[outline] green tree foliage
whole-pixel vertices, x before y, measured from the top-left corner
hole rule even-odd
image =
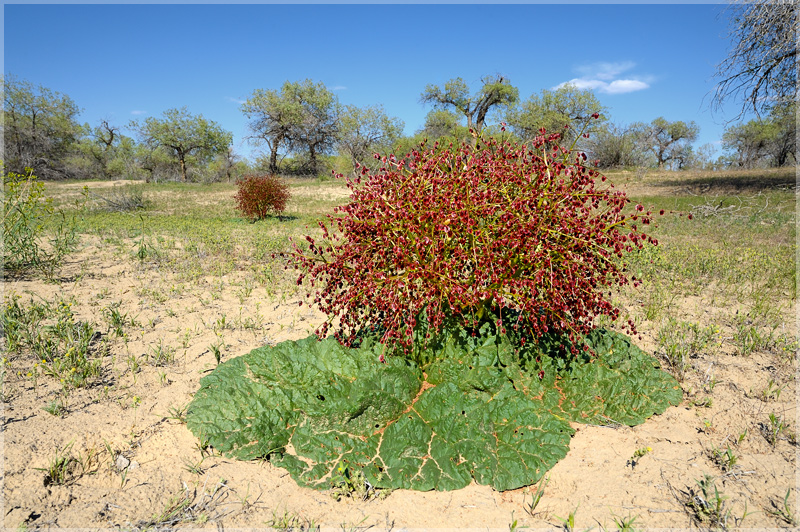
[[[567,84],[552,90],[543,89],[539,95],[533,94],[529,99],[510,108],[506,114],[506,121],[514,133],[524,141],[529,141],[541,134],[539,129],[543,128],[549,133],[562,133],[561,146],[571,147],[581,132],[591,135],[601,129],[606,119],[607,108],[602,105],[591,90],[579,88],[573,85]],[[601,115],[599,119],[591,118],[594,113]]]
[[[299,82],[285,82],[280,91],[259,89],[255,91],[242,106],[242,111],[249,121],[248,126],[251,132],[251,139],[257,144],[266,144],[270,151],[268,173],[278,173],[278,155],[282,148],[296,154],[303,153],[307,154],[307,159],[300,171],[316,174],[319,170],[319,156],[331,152],[338,138],[341,108],[337,97],[321,83],[307,79]]]
[[[608,123],[598,129],[586,140],[585,145],[592,160],[596,160],[598,168],[619,168],[643,166],[647,165],[648,155],[642,151],[635,131],[627,126]]]
[[[444,109],[432,109],[426,116],[425,122],[423,128],[417,133],[422,137],[432,141],[442,141],[447,140],[455,143],[460,141],[466,139],[469,134],[468,130],[463,124],[463,118],[453,111]]]
[[[750,168],[761,166],[777,167],[796,163],[795,155],[796,151],[796,133],[795,122],[796,104],[792,102],[787,104],[781,104],[771,107],[769,116],[762,119],[756,119],[728,127],[723,135],[723,147],[732,153],[734,164],[739,167]]]
[[[291,150],[296,152],[305,151],[309,157],[305,170],[314,175],[320,171],[318,156],[330,153],[334,147],[338,138],[341,107],[335,94],[326,88],[323,83],[307,79],[303,81],[284,84],[283,93],[288,99],[300,108],[300,120],[294,125],[289,138],[289,146]]]
[[[687,122],[679,121],[671,122],[662,117],[658,117],[648,124],[636,123],[631,126],[636,133],[637,139],[644,151],[652,153],[659,168],[663,168],[666,164],[679,168],[683,167],[691,156],[691,144],[696,140],[699,133],[699,128],[694,121]]]
[[[225,152],[232,142],[232,134],[224,130],[216,123],[206,119],[201,115],[195,116],[189,113],[188,108],[184,107],[179,109],[170,109],[165,111],[161,119],[150,117],[142,123],[134,122],[130,125],[139,131],[142,143],[155,150],[160,148],[165,150],[178,162],[182,181],[187,182],[187,162],[192,157],[204,160],[209,159],[216,154]]]
[[[5,166],[11,171],[24,174],[26,168],[32,168],[38,176],[49,179],[70,177],[64,161],[74,152],[81,129],[76,120],[80,110],[73,100],[66,95],[41,86],[36,87],[31,83],[9,75],[3,78],[4,106],[2,110]]]
[[[93,128],[86,124],[82,127],[83,135],[77,147],[81,158],[75,163],[83,165],[82,172],[85,177],[105,179],[115,179],[133,176],[136,172],[135,149],[135,142],[132,138],[122,134],[120,128],[111,124],[106,120],[101,120],[100,124]]]
[[[497,107],[506,107],[512,105],[518,100],[519,92],[517,88],[511,85],[508,79],[500,75],[486,76],[481,79],[482,87],[472,94],[467,83],[460,77],[452,79],[445,83],[443,87],[429,84],[421,95],[420,99],[423,104],[431,103],[435,109],[452,109],[463,115],[466,119],[466,127],[474,131],[476,135],[480,135],[490,111]]]
[[[735,165],[742,168],[753,168],[765,157],[767,144],[771,135],[770,126],[767,122],[759,120],[750,121],[727,128],[723,135],[722,142],[725,149],[733,152]]]
[[[773,136],[767,148],[768,153],[771,159],[770,166],[783,166],[792,164],[796,164],[797,145],[796,140],[797,129],[796,124],[797,116],[796,101],[792,100],[787,102],[777,104],[771,107],[769,118],[773,131]]]
[[[225,152],[217,154],[208,166],[208,175],[207,180],[214,182],[222,181],[229,182],[235,182],[251,170],[246,162],[234,151],[230,146]]]
[[[362,108],[347,104],[341,113],[337,145],[340,152],[348,157],[354,169],[357,165],[372,166],[373,154],[377,153],[386,154],[396,143],[402,135],[404,124],[402,120],[388,116],[381,105],[375,105]]]
[[[241,107],[243,113],[248,120],[248,127],[251,133],[250,139],[257,145],[264,144],[268,147],[270,154],[267,170],[270,174],[278,174],[278,156],[279,150],[288,144],[297,126],[301,123],[302,113],[300,103],[289,98],[289,84],[288,80],[281,91],[260,89],[255,90]]]
[[[180,173],[179,169],[175,164],[172,156],[165,147],[144,143],[136,143],[134,147],[135,160],[138,168],[145,178],[146,182],[170,181],[180,179]]]

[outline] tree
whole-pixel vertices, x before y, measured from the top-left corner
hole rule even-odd
[[[309,79],[299,82],[285,83],[282,90],[284,96],[295,106],[299,106],[300,114],[299,121],[293,124],[288,140],[290,149],[294,151],[308,150],[309,161],[308,163],[309,171],[315,175],[318,171],[318,160],[316,156],[330,152],[335,145],[339,129],[339,119],[341,107],[335,94],[328,90],[322,82],[316,83]]]
[[[638,123],[631,126],[636,133],[637,138],[644,150],[651,152],[655,157],[658,167],[663,168],[667,162],[672,162],[680,166],[688,159],[691,149],[691,143],[695,141],[699,133],[699,128],[694,121],[686,122],[680,121],[670,122],[662,117],[658,117],[649,124]]]
[[[161,181],[174,180],[180,177],[179,169],[176,169],[171,155],[166,148],[156,145],[149,145],[145,143],[136,143],[134,149],[134,155],[137,167],[144,173],[146,183]]]
[[[165,149],[178,160],[180,167],[180,174],[183,182],[187,182],[187,158],[191,156],[206,158],[225,151],[230,145],[232,141],[232,134],[224,130],[215,122],[207,120],[201,115],[195,116],[190,114],[185,106],[180,109],[169,109],[165,111],[162,119],[148,117],[142,125],[134,121],[131,126],[139,130],[143,143],[153,147],[160,147]]]
[[[711,170],[715,169],[714,166],[715,156],[718,149],[711,143],[707,143],[702,145],[694,152],[693,167],[705,170],[711,169]]]
[[[789,101],[772,106],[769,111],[770,113],[769,118],[772,128],[772,135],[770,141],[767,146],[767,151],[771,159],[771,165],[778,167],[784,166],[788,164],[796,164],[796,155],[797,151],[796,134],[797,133],[796,122],[797,117],[795,101]]]
[[[92,128],[86,123],[83,127],[83,137],[78,144],[78,148],[88,167],[86,170],[90,177],[105,179],[120,177],[129,171],[134,158],[134,140],[122,134],[119,127],[110,124],[108,120],[103,119],[98,126]]]
[[[423,104],[432,103],[435,109],[448,109],[453,108],[466,117],[467,128],[474,131],[475,135],[480,135],[485,123],[487,115],[492,108],[512,105],[517,101],[519,94],[517,88],[511,85],[509,80],[500,75],[486,76],[481,79],[482,87],[471,96],[469,87],[462,78],[451,79],[442,87],[428,84],[420,98]]]
[[[340,117],[340,123],[337,143],[340,151],[347,155],[350,159],[354,169],[357,164],[369,165],[369,161],[374,153],[389,150],[399,139],[402,135],[404,124],[402,120],[388,116],[381,105],[375,105],[363,108],[346,105]]]
[[[743,168],[751,168],[759,166],[769,166],[778,167],[795,162],[796,142],[796,134],[795,121],[796,105],[794,101],[789,103],[772,106],[769,110],[769,116],[762,118],[754,119],[744,123],[728,127],[723,135],[723,147],[732,152],[734,164]]]
[[[224,152],[218,153],[210,163],[208,167],[208,171],[209,179],[216,182],[224,180],[229,183],[237,180],[249,171],[249,165],[230,147]]]
[[[631,127],[609,123],[603,125],[593,133],[585,143],[591,159],[596,160],[598,168],[617,168],[643,166],[648,156],[642,150],[635,131]]]
[[[248,127],[252,134],[251,139],[257,144],[265,143],[270,151],[268,172],[272,174],[278,174],[278,154],[280,149],[289,143],[293,133],[298,127],[302,120],[301,102],[288,98],[291,91],[291,84],[287,81],[281,91],[259,89],[253,92],[252,96],[242,105],[242,111],[249,120]]]
[[[441,109],[432,109],[426,116],[424,125],[422,129],[418,131],[421,136],[431,141],[436,141],[445,138],[450,138],[455,140],[459,140],[468,136],[468,131],[462,124],[462,118],[455,112],[451,110]]]
[[[719,108],[729,96],[743,99],[740,118],[748,107],[759,113],[772,105],[795,101],[797,92],[796,84],[798,64],[797,57],[798,4],[795,0],[735,0],[730,9],[732,26],[729,35],[734,44],[725,60],[718,65],[716,75],[721,80],[717,86],[712,104]]]
[[[602,105],[591,90],[578,88],[574,85],[567,84],[552,90],[542,90],[540,95],[533,94],[529,99],[510,108],[506,114],[506,121],[514,132],[524,141],[528,141],[540,135],[540,129],[544,128],[548,133],[562,133],[562,146],[569,147],[576,141],[578,134],[582,131],[587,134],[591,134],[601,129],[603,123],[606,119],[607,108]],[[592,114],[600,114],[600,119],[593,119]]]
[[[723,134],[722,141],[724,149],[734,151],[736,165],[741,168],[753,168],[764,158],[770,135],[769,124],[761,120],[752,120],[745,123],[729,127]]]
[[[28,81],[20,80],[13,76],[5,76],[2,80],[4,96],[3,114],[4,163],[8,170],[19,173],[24,173],[26,167],[34,170],[35,174],[45,179],[69,177],[66,167],[66,159],[75,152],[77,140],[81,130],[76,118],[80,110],[73,100],[63,94],[41,86],[36,87]]]

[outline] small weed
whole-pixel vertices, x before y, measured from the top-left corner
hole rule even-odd
[[[123,328],[129,321],[127,313],[121,313],[119,310],[120,302],[117,303],[104,308],[102,312],[109,325],[109,332],[113,332],[117,337],[121,337],[125,334]]]
[[[65,414],[67,410],[62,402],[58,401],[52,401],[42,408],[44,411],[56,417],[60,417]]]
[[[174,362],[176,353],[174,348],[164,344],[163,339],[159,339],[158,343],[150,347],[149,359],[153,366],[160,367],[165,366]]]
[[[733,452],[729,446],[727,446],[725,452],[713,446],[709,454],[710,459],[724,472],[730,471],[735,466],[738,461],[738,457]]]
[[[374,498],[383,499],[390,494],[392,490],[376,488],[370,484],[360,469],[352,469],[341,463],[338,467],[338,473],[334,481],[334,486],[331,492],[331,496],[338,501],[344,497],[357,498],[366,501]]]
[[[239,299],[240,304],[243,305],[245,301],[249,298],[254,288],[252,279],[250,277],[246,277],[242,285],[236,292],[236,294]]]
[[[733,339],[737,349],[737,354],[744,356],[748,356],[754,352],[764,347],[768,344],[768,337],[755,326],[743,319],[738,319],[735,325],[735,330]]]
[[[300,531],[306,531],[310,532],[315,530],[319,530],[319,526],[314,524],[314,522],[301,518],[298,514],[284,510],[282,515],[277,514],[273,509],[271,521],[266,522],[269,526],[281,532]]]
[[[219,332],[225,330],[228,326],[226,316],[224,313],[220,318],[217,319],[212,328],[215,334],[219,335]]]
[[[577,507],[575,510],[571,511],[567,517],[563,518],[556,516],[555,517],[561,521],[563,525],[564,532],[575,532],[575,518],[577,511]]]
[[[216,343],[209,345],[209,350],[214,356],[217,364],[220,364],[221,360],[222,352],[221,354],[221,349],[225,344],[221,341],[216,342]]]
[[[702,408],[711,408],[713,405],[713,400],[711,396],[707,396],[702,398],[692,400],[691,402],[695,407]]]
[[[748,433],[748,429],[746,427],[743,432],[739,434],[735,443],[738,445],[742,443],[747,437]]]
[[[627,460],[626,466],[630,465],[632,469],[637,465],[642,457],[651,452],[652,452],[652,448],[648,446],[649,447],[640,448],[635,451],[631,458]]]
[[[702,327],[696,323],[680,322],[670,317],[665,325],[661,327],[657,334],[657,340],[659,347],[676,378],[682,382],[686,372],[691,366],[689,361],[690,357],[694,356],[706,349],[717,331],[714,327]]]
[[[793,444],[796,442],[796,437],[794,433],[790,431],[784,420],[782,415],[778,418],[774,413],[770,413],[768,423],[759,423],[762,434],[769,443],[774,447],[776,446],[778,441],[782,436]]]
[[[185,418],[188,407],[188,404],[181,407],[177,407],[171,406],[168,410],[168,419],[173,419],[185,425],[186,420]]]
[[[785,387],[785,385],[782,387],[778,387],[774,380],[770,379],[766,388],[762,391],[760,396],[761,400],[767,402],[771,401],[775,401],[779,399],[781,393]]]
[[[128,355],[127,362],[128,368],[132,375],[134,375],[134,380],[136,375],[140,370],[140,364],[138,358],[134,355]]]
[[[77,475],[77,469],[79,465],[79,461],[71,455],[71,452],[74,442],[70,442],[62,449],[58,450],[55,456],[50,461],[46,468],[33,468],[45,472],[44,486],[57,485],[63,485],[73,481],[81,475]]]
[[[364,516],[360,521],[354,524],[350,525],[346,523],[341,523],[340,526],[342,532],[356,532],[359,528],[368,518],[368,516]],[[513,522],[516,523],[516,521]],[[512,517],[513,519],[513,514]]]
[[[523,492],[523,507],[528,514],[532,516],[534,515],[534,513],[544,494],[544,491],[549,481],[549,478],[545,478],[539,482],[533,495],[531,503],[527,504],[525,502],[525,495]]]
[[[789,497],[792,489],[788,489],[781,505],[772,500],[771,503],[774,509],[768,509],[767,512],[772,515],[782,520],[791,526],[798,526],[800,523],[789,506]]]
[[[250,483],[248,482],[247,488],[244,495],[240,497],[237,493],[236,496],[238,498],[242,508],[241,509],[243,512],[248,510],[255,503],[251,503],[249,499],[251,495],[250,492]]]
[[[213,448],[211,448],[209,440],[201,439],[195,444],[195,448],[199,451],[202,457],[206,453],[210,456],[213,452]]]
[[[189,346],[190,341],[191,337],[191,331],[187,329],[181,337],[181,346],[186,350]]]
[[[198,462],[193,462],[188,459],[184,459],[183,462],[184,466],[184,470],[196,475],[201,475],[206,471],[202,468],[202,464],[206,456],[202,456]]]
[[[135,526],[139,529],[154,529],[158,530],[172,528],[181,523],[192,523],[203,524],[211,521],[215,521],[227,515],[219,512],[218,508],[223,497],[226,486],[225,481],[221,479],[210,492],[206,492],[204,485],[202,493],[198,496],[196,489],[192,490],[186,485],[169,499],[161,513],[153,515],[151,519],[139,522]]]
[[[634,524],[638,516],[629,516],[623,517],[613,516],[613,520],[619,532],[635,532]]]
[[[699,524],[707,524],[711,526],[727,529],[727,522],[730,517],[730,512],[727,508],[725,502],[728,498],[721,494],[715,484],[714,478],[706,474],[702,480],[696,481],[700,489],[699,493],[692,488],[689,488],[688,499],[685,504],[689,510],[691,510]]]

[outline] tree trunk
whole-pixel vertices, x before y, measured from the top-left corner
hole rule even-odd
[[[317,165],[315,147],[313,144],[309,144],[309,148],[310,164],[311,170],[315,176],[317,173]]]
[[[182,182],[187,182],[187,177],[185,159],[183,153],[179,154],[179,158],[181,170]]]
[[[277,162],[277,152],[278,150],[277,145],[271,150],[269,165],[269,172],[277,176],[278,171]]]

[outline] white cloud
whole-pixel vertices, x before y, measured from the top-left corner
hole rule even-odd
[[[333,87],[330,89],[336,91],[339,90],[347,90],[347,87],[345,86],[338,85]]]
[[[635,63],[629,61],[625,62],[618,62],[614,63],[606,62],[600,62],[576,67],[575,70],[581,74],[583,78],[603,80],[611,80],[615,78],[621,73],[631,69],[635,66]]]
[[[620,80],[616,80],[610,83],[605,87],[601,89],[604,92],[611,94],[619,94],[637,91],[649,88],[650,85],[640,80],[628,79],[622,79]]]
[[[140,115],[147,114],[147,112],[145,111],[138,110],[134,110],[130,112],[132,113],[130,114],[135,115]]]
[[[242,104],[247,103],[245,102],[247,101],[236,98],[230,97],[225,96],[227,97],[224,98],[228,101],[239,104]]]
[[[560,84],[555,89],[560,88],[568,84],[573,85],[580,89],[587,89],[607,94],[622,94],[646,89],[651,86],[646,81],[632,77],[623,79],[616,79],[621,74],[635,67],[635,63],[627,61],[625,62],[600,62],[579,66],[574,69],[583,76]]]

